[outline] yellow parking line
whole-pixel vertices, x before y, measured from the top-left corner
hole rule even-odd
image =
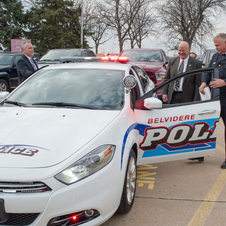
[[[142,165],[137,168],[137,181],[138,187],[143,187],[145,183],[146,184],[148,185],[148,189],[153,189],[154,187],[154,182],[155,178],[152,176],[156,175],[156,172],[154,172],[150,173],[149,171],[150,169],[154,169],[158,168],[156,166],[145,164],[147,165]]]
[[[202,226],[205,222],[212,209],[220,194],[226,182],[226,170],[223,170],[220,174],[215,183],[208,194],[203,202],[194,216],[188,226]]]
[[[216,148],[224,153],[225,153],[225,149],[219,145],[217,143]]]

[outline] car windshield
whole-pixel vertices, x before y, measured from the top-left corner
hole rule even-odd
[[[121,56],[126,56],[130,58],[130,61],[141,61],[158,62],[163,62],[163,60],[162,56],[161,51],[157,50],[134,50],[132,51],[124,51]]]
[[[82,51],[74,49],[70,49],[66,50],[64,49],[61,49],[57,50],[51,50],[47,52],[44,56],[40,58],[40,61],[59,61],[60,57],[81,57],[82,55],[81,56]]]
[[[9,97],[6,101],[4,105],[30,106],[43,107],[80,107],[96,109],[122,109],[124,101],[124,88],[122,80],[126,72],[121,70],[93,69],[47,69],[45,70],[41,70],[32,77]]]
[[[11,63],[11,61],[13,57],[12,55],[2,54],[0,54],[0,65],[10,65]]]

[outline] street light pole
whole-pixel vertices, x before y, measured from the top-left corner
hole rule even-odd
[[[81,0],[81,49],[83,49],[83,0]]]

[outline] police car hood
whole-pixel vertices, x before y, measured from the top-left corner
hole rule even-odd
[[[0,167],[21,167],[25,168],[44,167],[55,165],[65,160],[85,145],[101,132],[119,113],[119,111],[93,110],[82,109],[46,108],[43,109],[35,108],[1,107],[0,112]]]

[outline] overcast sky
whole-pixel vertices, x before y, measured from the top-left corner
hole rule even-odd
[[[150,36],[149,38],[142,42],[142,48],[160,48],[164,49],[164,50],[168,56],[172,56],[177,53],[174,51],[168,51],[168,50],[159,37]],[[117,38],[113,38],[105,44],[99,46],[99,53],[105,53],[103,54],[112,53],[119,53],[119,49],[118,42]],[[214,19],[213,22],[216,28],[216,33],[215,31],[214,36],[219,33],[226,33],[226,25],[225,27],[226,21],[226,14],[222,16],[218,19]],[[205,44],[208,49],[213,49],[215,48],[213,43],[212,38],[205,38]],[[203,52],[200,48],[194,45],[193,44],[191,51],[196,52],[198,56],[199,55]],[[88,38],[89,44],[94,50],[95,50],[93,41],[89,39]],[[122,49],[130,49],[130,47],[129,42],[128,42],[124,44],[124,48]],[[162,39],[164,38],[163,36]]]

